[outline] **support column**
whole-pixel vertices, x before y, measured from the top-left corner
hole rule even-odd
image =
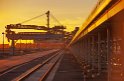
[[[91,50],[92,62],[92,70],[94,70],[94,36],[92,36],[92,46]]]
[[[99,31],[97,35],[98,37],[98,48],[97,52],[98,56],[98,75],[102,74],[101,73],[101,54],[100,52],[101,48],[100,46],[101,42],[100,44],[101,40],[101,33]]]
[[[11,47],[10,51],[11,49],[11,53],[9,54],[14,55],[15,53],[15,42],[16,41],[12,40]]]
[[[108,69],[107,67],[108,77],[108,81],[110,81],[110,70],[111,72],[110,65],[110,59],[111,61],[110,54],[110,29],[108,27],[106,31],[107,31],[107,63]]]

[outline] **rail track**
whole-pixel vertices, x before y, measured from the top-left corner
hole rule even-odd
[[[46,60],[42,63],[38,64],[32,68],[28,70],[19,76],[12,80],[13,81],[44,81],[50,73],[51,72],[53,68],[57,63],[61,57],[62,56],[62,52],[59,52],[57,53]]]
[[[31,72],[31,68],[33,73],[34,71],[33,70],[37,67],[37,69],[43,66],[53,59],[55,57],[57,57],[57,54],[58,56],[61,51],[56,51],[58,52],[54,52],[39,58],[33,60],[29,62],[24,63],[20,65],[16,66],[5,71],[0,74],[0,81],[12,81],[16,79],[18,78],[16,77],[18,77],[26,72],[30,70]],[[32,69],[33,67],[34,69]],[[18,79],[17,81],[19,81]]]

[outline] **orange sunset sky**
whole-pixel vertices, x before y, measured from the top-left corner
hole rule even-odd
[[[78,26],[80,27],[84,21],[88,16],[95,6],[98,1],[99,0],[0,0],[0,45],[2,42],[2,32],[5,32],[5,26],[9,24],[14,24],[21,23],[21,22],[31,18],[42,14],[50,10],[53,15],[64,25],[66,26],[68,31],[70,31],[74,29],[74,27]],[[46,16],[42,16],[44,17],[41,17],[32,21],[25,23],[26,24],[31,25],[29,24],[40,25],[46,25]],[[53,25],[57,25],[57,23],[52,20],[51,21],[51,28]],[[5,42],[6,43],[8,43],[6,39]],[[29,31],[35,31],[33,30],[28,30]],[[28,31],[26,30],[24,30],[24,31]]]

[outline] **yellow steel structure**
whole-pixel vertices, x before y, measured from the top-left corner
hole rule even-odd
[[[101,14],[99,18],[96,18],[98,19],[94,21],[93,18],[94,20],[101,11],[102,13],[102,11],[107,5],[111,4],[111,1],[113,0],[101,0],[103,1],[97,4],[97,5],[91,14],[88,18],[84,23],[81,28],[74,37],[71,41],[69,45],[70,45],[75,42],[79,39],[87,34],[96,28],[104,22],[109,19],[113,16],[119,12],[124,9],[124,0],[116,0],[118,1],[114,4],[112,4],[112,6],[102,14]]]

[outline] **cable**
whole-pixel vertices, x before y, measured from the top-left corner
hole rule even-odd
[[[18,24],[21,24],[31,21],[44,15],[46,15],[46,13],[43,14],[32,18],[31,18],[20,23]],[[51,14],[50,15],[58,24],[62,25],[59,21],[58,19],[57,21],[57,18]]]
[[[58,19],[57,21],[57,18],[51,14],[51,16],[58,24],[62,25],[59,21]]]
[[[20,24],[28,22],[35,19],[40,17],[46,14],[42,14],[42,15],[37,16],[30,19],[24,21],[20,23]]]

